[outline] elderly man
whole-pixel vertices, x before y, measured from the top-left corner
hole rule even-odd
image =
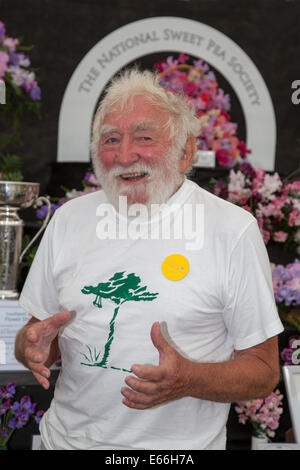
[[[92,154],[95,171],[103,190],[70,201],[56,211],[41,242],[20,297],[20,303],[33,317],[19,333],[16,342],[16,357],[31,370],[38,381],[46,390],[49,386],[50,366],[61,354],[62,366],[51,405],[42,420],[40,428],[44,448],[52,449],[224,449],[226,444],[226,425],[230,402],[267,396],[276,385],[279,377],[277,335],[283,329],[275,307],[268,257],[255,218],[244,210],[211,194],[187,179],[185,174],[191,165],[195,154],[199,123],[184,98],[163,89],[154,73],[133,70],[123,74],[112,82],[96,114],[93,127]],[[187,245],[191,234],[187,229],[194,224],[203,237],[201,244]],[[187,207],[191,209],[202,208],[200,219],[185,211]],[[160,229],[167,220],[169,237],[163,237]],[[127,210],[121,210],[121,203],[125,198]],[[184,227],[180,237],[174,228]],[[103,210],[109,207],[103,224]]]

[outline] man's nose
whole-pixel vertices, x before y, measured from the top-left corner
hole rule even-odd
[[[120,164],[124,166],[128,166],[135,162],[139,160],[139,155],[134,145],[129,136],[124,136],[115,157],[115,162]]]

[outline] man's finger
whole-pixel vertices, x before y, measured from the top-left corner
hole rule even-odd
[[[33,343],[38,341],[39,338],[35,328],[36,327],[32,326],[27,329],[25,336],[26,340]]]
[[[123,404],[130,408],[135,409],[143,410],[148,408],[148,406],[134,403],[135,402],[132,402],[126,398],[124,397],[122,401]]]
[[[157,384],[149,381],[135,379],[133,376],[127,376],[125,379],[125,383],[135,391],[149,395],[151,395],[155,393],[157,389]]]
[[[137,393],[128,388],[124,387],[121,390],[122,395],[129,400],[129,401],[138,405],[147,406],[151,406],[153,399],[151,396],[139,393]]]
[[[49,381],[42,375],[37,372],[33,372],[33,374],[36,379],[41,386],[45,389],[49,389],[50,385]]]
[[[55,328],[59,328],[65,324],[70,320],[71,316],[71,312],[66,310],[60,313],[56,314],[55,314],[48,319],[46,320]]]
[[[164,375],[164,371],[158,366],[146,366],[138,364],[134,364],[131,368],[132,372],[138,377],[142,379],[157,382],[163,379]]]

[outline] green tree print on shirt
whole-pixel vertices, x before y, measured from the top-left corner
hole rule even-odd
[[[101,282],[96,286],[86,286],[80,291],[84,294],[92,294],[96,296],[92,304],[99,308],[102,308],[101,298],[109,299],[117,305],[114,311],[113,316],[109,324],[109,331],[108,338],[104,347],[104,352],[101,360],[98,361],[99,355],[96,351],[92,352],[91,348],[87,346],[89,352],[89,356],[81,353],[89,363],[80,363],[88,366],[107,367],[107,362],[109,357],[111,345],[114,338],[115,322],[121,305],[129,301],[151,301],[155,300],[159,293],[153,293],[147,292],[147,286],[140,287],[141,280],[140,277],[133,273],[125,275],[125,271],[116,273],[106,282]],[[132,372],[129,370],[111,366],[112,368],[129,372]]]

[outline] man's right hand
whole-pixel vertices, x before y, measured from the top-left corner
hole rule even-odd
[[[54,315],[48,319],[29,323],[25,331],[23,339],[23,348],[25,361],[25,365],[30,369],[37,380],[45,389],[49,389],[50,366],[59,358],[55,356],[58,350],[57,337],[60,328],[70,320],[71,315],[69,311],[64,311]]]

